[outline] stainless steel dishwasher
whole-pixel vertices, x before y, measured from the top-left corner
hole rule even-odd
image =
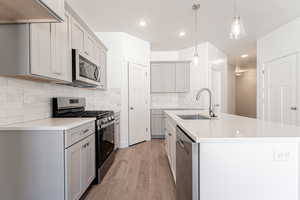
[[[176,200],[199,200],[199,161],[198,163],[199,157],[199,144],[195,143],[179,126],[177,126],[176,153]]]

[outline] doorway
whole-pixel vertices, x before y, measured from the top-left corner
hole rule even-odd
[[[299,94],[298,83],[298,71],[297,67],[298,59],[298,54],[292,54],[290,55],[279,58],[273,60],[264,64],[263,85],[264,85],[263,96],[263,119],[269,121],[287,124],[292,125],[298,125],[297,99]]]

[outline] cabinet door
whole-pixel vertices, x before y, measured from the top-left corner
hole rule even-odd
[[[60,18],[64,20],[64,10],[65,12],[64,4],[64,0],[38,0],[41,2],[49,8]]]
[[[83,148],[81,142],[78,143],[72,146],[67,149],[65,155],[66,153],[66,200],[77,200],[81,197],[82,191],[82,184],[81,180],[82,172],[82,152]]]
[[[164,135],[163,132],[163,117],[158,115],[152,115],[151,120],[151,134],[153,138],[157,138],[156,137]]]
[[[85,31],[84,47],[84,53],[90,57],[94,59],[96,58],[92,56],[95,56],[93,55],[94,49],[94,45],[95,43],[93,38],[86,32]]]
[[[164,93],[175,92],[175,64],[173,63],[156,63],[151,65],[151,92],[154,93]]]
[[[79,23],[73,18],[72,19],[72,48],[74,49],[78,49],[82,52],[84,52],[84,45],[85,35],[85,31]]]
[[[95,135],[92,135],[83,141],[83,145],[82,146],[83,148],[81,154],[82,152],[82,157],[81,155],[82,161],[81,175],[82,183],[82,193],[86,192],[85,191],[89,186],[95,177]]]
[[[94,55],[95,53],[94,57],[95,55],[95,61],[97,65],[100,65],[101,63],[101,55],[102,51],[101,53],[102,49],[98,44],[97,46],[96,44],[95,49]]]
[[[107,54],[106,50],[102,49],[101,48],[100,55],[100,61],[99,59],[100,64],[101,74],[100,78],[101,82],[100,81],[102,89],[105,89],[106,87],[107,79],[106,81],[107,75]]]
[[[51,34],[52,48],[51,46],[52,52],[52,77],[57,79],[66,81],[71,82],[72,80],[71,52],[70,39],[70,15],[66,13],[65,17],[65,21],[62,23],[55,23],[51,24],[51,30],[52,28]]]
[[[176,86],[176,92],[188,92],[190,87],[190,67],[189,63],[176,63],[176,82],[175,80]]]
[[[170,155],[172,163],[171,164],[171,168],[175,182],[176,182],[176,128],[174,127],[171,128],[170,146]]]
[[[30,52],[31,60],[31,74],[48,77],[51,77],[52,73],[52,68],[51,47],[51,25],[48,23],[38,23],[36,24],[31,24],[30,27],[31,54]]]

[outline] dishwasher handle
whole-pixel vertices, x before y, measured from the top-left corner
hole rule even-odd
[[[177,142],[181,148],[185,149],[185,146],[183,141],[179,138],[178,138]]]

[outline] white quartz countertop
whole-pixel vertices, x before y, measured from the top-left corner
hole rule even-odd
[[[63,131],[71,129],[85,124],[96,120],[96,118],[46,118],[48,119],[37,120],[28,122],[20,123],[13,124],[0,127],[0,131],[42,131],[40,130],[47,131]]]
[[[222,113],[217,115],[219,115],[217,119],[207,120],[184,120],[177,116],[178,115],[200,114],[204,115],[208,115],[207,111],[190,111],[184,110],[186,111],[164,111],[170,118],[174,120],[177,125],[181,128],[197,143],[204,142],[226,141],[252,139],[257,140],[268,139],[266,140],[275,139],[284,139],[300,141],[300,127],[295,126],[285,125],[244,117],[233,115],[226,114]]]
[[[166,110],[204,110],[201,106],[195,105],[153,105],[152,104],[151,109]]]

